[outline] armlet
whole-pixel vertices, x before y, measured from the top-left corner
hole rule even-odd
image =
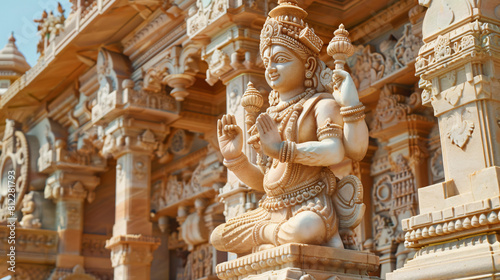
[[[329,117],[325,122],[325,124],[317,129],[317,137],[319,141],[322,141],[323,139],[335,137],[338,138],[342,138],[343,133],[343,129],[340,125],[333,123],[333,122]]]

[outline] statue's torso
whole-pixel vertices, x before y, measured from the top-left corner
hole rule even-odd
[[[302,198],[305,200],[318,194],[327,186],[325,181],[325,166],[310,166],[297,163],[292,163],[280,162],[276,158],[266,171],[264,181],[264,187],[267,196],[266,201],[274,205],[269,208],[281,208],[295,205],[299,203]],[[283,140],[293,141],[298,144],[310,141],[318,141],[317,135],[316,106],[322,99],[333,98],[330,94],[325,94],[317,93],[305,102],[297,120],[293,123],[287,122],[287,126],[291,125],[295,126],[295,133],[291,135],[282,131],[281,135]],[[279,127],[279,121],[275,124]]]

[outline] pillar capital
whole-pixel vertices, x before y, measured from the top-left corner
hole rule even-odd
[[[265,71],[259,51],[259,46],[260,30],[246,27],[233,26],[223,34],[218,36],[230,38],[222,44],[209,44],[206,48],[203,58],[208,64],[207,75],[206,82],[212,85],[216,83],[219,79],[225,84],[229,84],[231,80],[242,74],[253,74],[262,75]]]
[[[165,138],[169,131],[169,127],[163,123],[148,121],[137,119],[131,116],[119,116],[108,125],[104,130],[101,140],[102,148],[101,153],[107,157],[111,156],[117,158],[126,153],[133,153],[153,155]]]

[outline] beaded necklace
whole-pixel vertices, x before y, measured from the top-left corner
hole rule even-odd
[[[269,107],[267,112],[275,122],[279,122],[280,124],[278,127],[279,133],[281,134],[293,113],[297,111],[298,112],[302,110],[302,106],[309,98],[315,94],[316,90],[309,87],[306,91],[287,101],[281,103],[276,106]]]
[[[267,112],[275,122],[279,122],[278,130],[282,138],[290,141],[297,142],[296,135],[296,123],[301,112],[302,112],[304,103],[316,93],[316,89],[308,88],[305,92],[298,95],[292,99],[277,106],[273,106],[268,108]],[[278,181],[273,183],[267,182],[267,176],[265,176],[265,185],[267,185],[266,192],[278,188],[278,192],[283,192],[282,187],[289,185],[294,181],[298,175],[300,167],[298,164],[286,163],[285,171]],[[267,173],[267,169],[271,167],[271,165],[275,168],[278,163],[278,159],[267,161],[266,175]],[[285,135],[282,134],[284,130]]]

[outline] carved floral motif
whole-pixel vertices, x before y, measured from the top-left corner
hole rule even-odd
[[[469,115],[469,111],[466,109],[461,110],[457,110],[453,112],[451,116],[447,117],[445,121],[446,130],[446,136],[451,140],[452,144],[454,144],[460,148],[463,149],[471,137],[474,130],[474,124],[472,120],[464,119]]]
[[[422,38],[413,34],[412,29],[412,25],[407,23],[404,27],[403,35],[398,41],[395,46],[395,57],[400,67],[406,66],[408,64],[412,61],[414,61],[418,54],[418,52],[422,44]]]

